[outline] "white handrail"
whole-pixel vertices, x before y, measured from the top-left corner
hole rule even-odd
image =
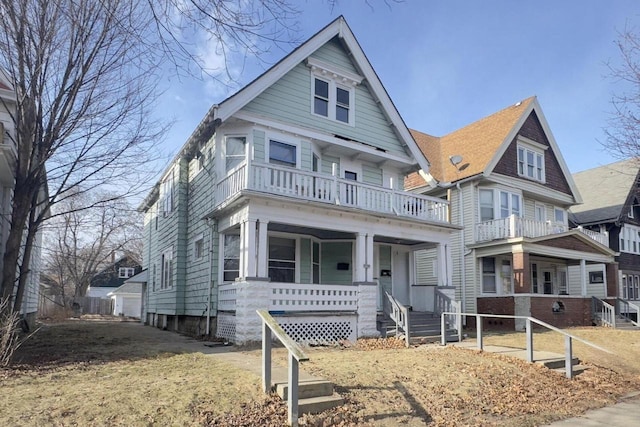
[[[298,402],[299,362],[310,360],[299,345],[291,339],[271,315],[265,310],[256,310],[262,321],[262,368],[263,392],[268,393],[272,392],[271,374],[272,356],[271,358],[272,340],[272,332],[288,350],[288,360],[289,364],[288,375],[288,421],[290,426],[298,426]]]
[[[572,340],[576,340],[581,342],[598,350],[611,354],[612,352],[596,345],[547,323],[535,318],[527,316],[503,315],[451,312],[443,312],[441,324],[442,326],[442,345],[446,345],[444,316],[455,314],[461,316],[473,316],[476,318],[477,338],[477,348],[483,350],[483,345],[482,318],[522,319],[526,321],[526,349],[528,362],[534,363],[533,352],[533,331],[531,323],[535,323],[546,328],[559,333],[565,336],[565,369],[567,378],[571,379],[573,376],[572,357]]]
[[[435,312],[439,317],[444,312],[448,312],[457,313],[461,311],[461,303],[454,300],[440,290],[436,289],[435,292]],[[451,328],[456,330],[458,337],[458,341],[462,341],[462,317],[456,314],[454,315],[449,315],[445,317],[445,323]]]
[[[404,330],[405,334],[405,338],[406,346],[409,347],[410,345],[410,312],[409,308],[400,303],[400,302],[387,292],[385,290],[385,294],[391,306],[391,311],[389,314],[391,318],[394,322],[396,326],[396,338],[400,329]]]
[[[595,318],[596,314],[602,325],[614,328],[616,327],[616,315],[614,306],[596,297],[592,297],[592,314]]]
[[[619,298],[617,298],[619,313],[634,325],[640,327],[640,308],[638,305],[634,304],[629,301]],[[629,315],[631,310],[635,311],[636,315],[636,321],[632,320]],[[626,315],[624,314],[622,309],[622,305],[626,306]]]

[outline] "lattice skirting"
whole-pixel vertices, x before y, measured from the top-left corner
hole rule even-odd
[[[278,323],[293,340],[299,343],[307,345],[312,344],[325,344],[334,343],[341,340],[349,340],[355,342],[357,335],[357,319],[356,315],[350,315],[332,316],[302,315],[300,316],[274,316]]]
[[[223,338],[228,340],[235,343],[236,329],[236,318],[235,314],[229,313],[221,313],[219,312],[217,316],[217,324],[216,337]]]

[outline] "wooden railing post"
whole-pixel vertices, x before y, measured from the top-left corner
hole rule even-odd
[[[526,341],[527,361],[532,364],[534,360],[533,355],[533,332],[532,328],[531,321],[528,317],[526,320]]]
[[[476,316],[476,325],[477,333],[476,331],[477,337],[477,347],[479,350],[483,350],[483,340],[482,319],[480,316]]]
[[[271,336],[271,330],[266,322],[262,322],[262,356],[263,370],[262,368],[263,376],[263,390],[266,394],[271,392],[271,349],[272,345]]]
[[[290,352],[288,356],[289,361],[288,390],[288,421],[291,426],[298,426],[298,393],[299,371],[299,362]]]
[[[567,378],[572,379],[573,375],[572,359],[572,338],[569,336],[565,336],[565,369]]]

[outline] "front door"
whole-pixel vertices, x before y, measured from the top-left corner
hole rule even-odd
[[[404,305],[411,305],[410,296],[409,258],[409,251],[401,248],[392,248],[392,283],[393,295],[398,301]]]

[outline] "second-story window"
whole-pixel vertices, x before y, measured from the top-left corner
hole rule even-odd
[[[230,136],[226,138],[225,150],[226,148],[226,171],[229,172],[235,169],[245,161],[246,155],[246,138],[244,137]]]
[[[172,169],[167,176],[163,182],[161,191],[162,193],[162,206],[163,212],[165,216],[169,214],[173,211],[174,207],[174,198],[175,176],[175,169]]]
[[[172,247],[164,251],[161,256],[161,267],[160,288],[161,290],[168,289],[172,288],[173,284],[173,252]]]
[[[288,144],[273,140],[270,140],[269,147],[269,163],[285,166],[293,167],[297,167],[297,147],[294,145]]]
[[[545,182],[544,153],[533,148],[519,145],[517,150],[518,154],[518,175],[538,181]]]
[[[506,218],[512,215],[522,216],[522,206],[521,195],[502,190],[492,189],[479,189],[480,222],[502,218]]]

